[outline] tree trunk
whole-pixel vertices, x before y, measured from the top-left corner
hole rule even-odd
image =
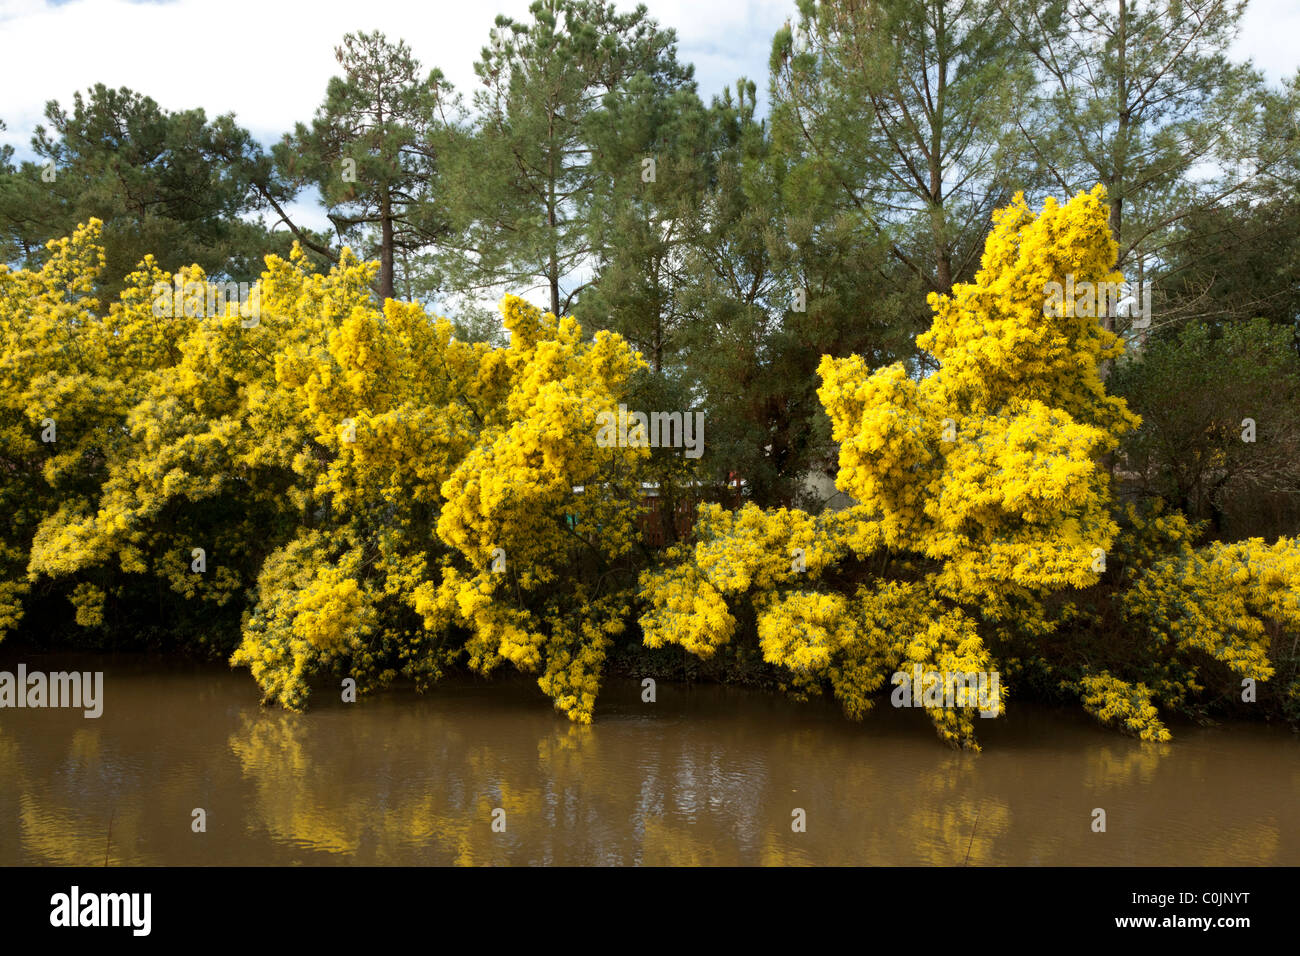
[[[1116,94],[1119,108],[1118,125],[1115,141],[1112,145],[1112,163],[1110,181],[1106,183],[1109,203],[1109,223],[1112,235],[1118,245],[1122,242],[1123,191],[1128,141],[1130,133],[1130,114],[1127,100],[1128,88],[1126,71],[1127,63],[1127,0],[1119,0],[1119,15],[1117,33],[1117,58],[1118,62]],[[1115,318],[1107,308],[1100,321],[1103,328],[1111,332],[1115,332]],[[1115,365],[1113,360],[1106,360],[1099,364],[1099,376],[1104,383]],[[1117,251],[1117,259],[1113,266],[1118,269],[1123,260],[1122,244]]]
[[[560,285],[559,264],[557,250],[558,237],[556,231],[558,223],[556,208],[557,202],[557,181],[558,173],[556,160],[555,125],[555,114],[552,109],[548,117],[548,166],[547,223],[550,230],[549,239],[549,250],[548,275],[551,297],[551,313],[558,319],[560,315]]]
[[[381,257],[380,294],[381,300],[394,298],[394,245],[392,208],[389,190],[385,185],[381,194]]]

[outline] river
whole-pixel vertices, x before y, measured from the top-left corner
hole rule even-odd
[[[306,715],[258,707],[259,691],[246,672],[139,656],[15,654],[0,646],[0,670],[103,670],[103,716],[93,720],[69,709],[0,709],[0,865],[643,864],[1300,865],[1300,738],[1285,728],[1257,724],[1175,725],[1172,744],[1145,744],[1097,726],[1084,715],[1011,702],[1006,718],[978,721],[982,754],[956,753],[938,742],[921,711],[879,707],[856,725],[829,702],[795,703],[777,695],[739,688],[659,683],[655,703],[644,703],[638,680],[608,679],[592,727],[573,726],[527,680],[450,680],[425,697],[400,688],[352,705],[319,693]],[[1092,830],[1096,807],[1106,811],[1106,832]],[[198,809],[207,829],[195,833]]]

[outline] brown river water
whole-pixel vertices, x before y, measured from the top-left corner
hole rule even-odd
[[[1145,744],[1099,727],[1083,715],[1012,702],[1007,717],[978,722],[982,754],[956,753],[939,742],[921,711],[880,706],[856,725],[829,702],[798,704],[776,694],[719,686],[658,683],[656,703],[643,703],[638,680],[608,679],[592,726],[575,727],[557,713],[531,682],[451,680],[423,698],[401,688],[351,705],[319,692],[305,715],[258,707],[259,691],[246,672],[138,657],[2,653],[0,669],[104,671],[102,717],[65,709],[0,709],[0,865],[642,864],[995,865],[1300,865],[1300,738],[1285,728],[1259,724],[1173,725],[1173,743]],[[1106,833],[1092,832],[1093,808],[1106,810]],[[196,808],[206,814],[206,833],[192,830]],[[792,831],[796,810],[803,810],[806,832]]]

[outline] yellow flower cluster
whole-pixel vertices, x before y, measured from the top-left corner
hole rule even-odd
[[[204,282],[197,267],[169,277],[147,258],[107,309],[94,296],[103,261],[97,221],[54,243],[39,271],[0,269],[0,496],[10,520],[0,530],[0,638],[20,625],[33,584],[66,597],[79,627],[103,628],[138,608],[156,608],[162,626],[193,631],[200,645],[217,646],[208,631],[239,628],[233,664],[248,667],[270,701],[301,709],[316,678],[352,678],[362,693],[404,676],[423,689],[457,661],[485,675],[505,663],[530,675],[572,721],[591,722],[609,648],[638,608],[643,643],[710,657],[744,634],[798,696],[830,690],[850,717],[861,718],[900,672],[983,674],[1042,675],[1075,693],[1097,718],[1150,740],[1167,739],[1157,708],[1183,706],[1224,676],[1263,683],[1278,673],[1277,637],[1300,634],[1300,542],[1254,540],[1193,548],[1196,531],[1181,517],[1117,507],[1102,459],[1139,420],[1104,389],[1099,369],[1122,345],[1091,316],[1043,306],[1052,283],[1119,281],[1102,189],[1030,212],[1021,196],[996,215],[976,280],[930,298],[934,325],[917,340],[937,369],[918,379],[900,364],[872,371],[861,356],[823,357],[819,393],[840,450],[837,485],[855,504],[835,514],[702,505],[692,538],[647,562],[637,523],[651,450],[598,444],[598,420],[622,401],[645,361],[621,338],[506,296],[501,306],[508,346],[460,342],[447,322],[410,303],[373,300],[375,266],[347,252],[327,274],[316,273],[301,250],[269,259],[253,294],[259,321],[249,324],[232,303],[223,315],[158,317],[151,310],[154,283]],[[975,749],[975,717],[1002,714],[1008,679],[989,701],[923,705],[943,740]]]
[[[424,687],[458,657],[485,673],[503,660],[538,675],[539,685],[575,720],[590,721],[608,646],[629,618],[635,575],[628,558],[637,540],[640,449],[601,449],[595,441],[597,415],[616,406],[642,360],[620,337],[602,332],[587,342],[574,318],[545,315],[513,295],[501,304],[511,343],[505,349],[458,341],[450,324],[407,302],[376,305],[370,290],[376,267],[345,252],[336,268],[319,275],[297,247],[287,260],[271,256],[252,296],[259,320],[248,323],[233,302],[222,315],[154,316],[153,285],[206,281],[196,267],[168,277],[147,259],[106,312],[94,298],[95,277],[103,265],[99,222],[51,245],[48,263],[39,272],[0,270],[0,400],[11,413],[0,424],[0,457],[13,464],[0,479],[15,519],[0,535],[0,636],[19,625],[30,583],[43,577],[64,585],[80,626],[101,627],[110,594],[118,606],[153,605],[157,581],[173,596],[164,613],[184,615],[206,644],[206,619],[226,608],[243,609],[241,641],[231,660],[249,668],[268,698],[293,709],[305,705],[314,675],[351,676],[363,692],[404,674]]]
[[[1089,314],[1044,307],[1051,283],[1119,283],[1104,191],[1099,188],[1033,214],[1020,196],[996,215],[976,280],[930,299],[935,322],[917,343],[932,354],[938,370],[917,380],[900,364],[872,372],[861,356],[822,358],[820,395],[840,450],[837,487],[858,503],[835,517],[745,508],[733,514],[702,507],[694,545],[671,552],[664,566],[642,575],[644,639],[651,647],[673,642],[705,657],[733,638],[741,605],[752,608],[763,657],[791,671],[793,688],[804,694],[828,683],[850,716],[861,716],[890,674],[911,669],[969,674],[997,670],[990,643],[1007,653],[1016,674],[1026,673],[1025,652],[1040,672],[1069,674],[1064,682],[1098,718],[1149,739],[1166,739],[1152,697],[1172,706],[1201,687],[1187,652],[1206,652],[1245,677],[1269,678],[1265,620],[1300,632],[1295,603],[1300,575],[1293,544],[1253,542],[1194,553],[1186,521],[1173,517],[1116,516],[1107,472],[1098,462],[1140,420],[1104,389],[1099,364],[1120,355],[1121,341]],[[1119,616],[1185,653],[1177,662],[1153,648],[1144,662],[1155,675],[1151,689],[1102,672],[1045,661],[1046,642],[1061,626],[1094,620],[1058,593],[1105,590],[1107,556],[1127,579]],[[929,707],[930,716],[943,739],[975,749],[973,707]],[[1005,687],[1000,684],[997,698],[981,711],[990,717],[1003,709]],[[797,547],[808,557],[802,571],[792,571],[789,555]]]
[[[1172,738],[1157,716],[1157,708],[1153,705],[1151,691],[1141,683],[1134,685],[1118,679],[1106,672],[1085,676],[1081,681],[1081,697],[1084,708],[1102,723],[1115,726],[1148,741],[1164,742]]]

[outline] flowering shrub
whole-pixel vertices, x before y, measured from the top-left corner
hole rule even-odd
[[[570,717],[590,721],[608,644],[629,618],[632,578],[621,567],[636,542],[636,463],[648,450],[596,448],[596,416],[616,405],[640,359],[619,336],[601,333],[584,342],[579,326],[508,296],[501,307],[512,339],[506,349],[457,341],[450,324],[406,303],[374,304],[369,289],[375,268],[348,255],[327,275],[313,274],[299,250],[286,260],[270,257],[257,291],[260,321],[250,327],[233,308],[218,317],[154,316],[148,291],[164,277],[147,261],[105,315],[89,292],[100,264],[97,222],[60,243],[40,273],[0,271],[0,319],[6,370],[3,490],[15,513],[0,554],[5,563],[0,626],[14,628],[34,581],[63,589],[81,626],[99,627],[110,608],[146,603],[143,592],[164,588],[172,593],[165,617],[186,606],[242,608],[242,636],[232,662],[249,667],[269,699],[295,709],[306,703],[313,674],[352,676],[362,692],[402,674],[425,686],[459,655],[485,674],[504,661],[539,675],[539,684]],[[41,444],[41,420],[57,420],[57,441]]]
[[[1104,389],[1100,365],[1121,355],[1121,342],[1092,316],[1042,308],[1051,283],[1118,283],[1103,190],[1031,213],[1021,197],[997,213],[975,281],[930,298],[934,325],[918,341],[937,369],[918,378],[900,364],[872,371],[860,356],[823,358],[819,393],[839,447],[838,488],[855,501],[840,513],[703,505],[690,539],[653,557],[639,545],[640,484],[649,477],[649,448],[597,442],[600,420],[622,402],[644,361],[623,339],[506,297],[501,307],[509,345],[467,343],[417,305],[372,298],[375,267],[346,253],[328,274],[314,273],[301,251],[268,260],[246,323],[235,302],[223,314],[158,316],[150,306],[154,284],[206,281],[197,267],[167,277],[147,258],[107,309],[92,291],[103,260],[97,221],[56,243],[40,271],[0,269],[0,495],[10,519],[0,531],[0,637],[16,629],[31,609],[63,608],[63,624],[103,635],[143,628],[225,653],[250,671],[268,699],[293,710],[306,706],[313,682],[351,678],[362,693],[404,676],[424,690],[456,662],[487,675],[505,663],[530,674],[570,719],[591,721],[611,642],[638,616],[644,645],[711,657],[733,641],[750,641],[796,696],[830,691],[851,718],[863,717],[899,673],[998,673],[991,701],[923,699],[942,739],[975,749],[975,717],[1002,714],[1008,689],[1035,679],[1077,697],[1097,719],[1152,741],[1169,738],[1159,715],[1283,676],[1292,714],[1300,709],[1300,683],[1276,650],[1300,635],[1300,542],[1252,540],[1195,548],[1196,529],[1181,517],[1117,504],[1106,462],[1140,420]]]
[[[1119,356],[1122,344],[1091,315],[1076,314],[1072,301],[1045,315],[1044,291],[1071,275],[1077,283],[1118,283],[1104,192],[1100,187],[1063,205],[1051,201],[1035,216],[1020,197],[997,213],[976,280],[929,299],[936,318],[917,343],[935,359],[938,371],[917,380],[900,364],[872,372],[860,356],[822,359],[820,395],[840,448],[838,487],[858,504],[833,517],[747,508],[732,516],[702,511],[695,540],[642,577],[647,609],[640,620],[649,644],[676,643],[699,655],[711,655],[737,633],[736,610],[746,604],[757,619],[756,637],[766,660],[787,670],[798,693],[830,688],[849,716],[861,717],[890,675],[919,665],[928,671],[969,673],[995,670],[1000,659],[1056,674],[1094,716],[1148,739],[1168,739],[1155,705],[1176,707],[1204,686],[1198,682],[1207,654],[1245,678],[1269,679],[1269,625],[1300,633],[1295,601],[1300,574],[1295,541],[1253,542],[1192,551],[1187,527],[1117,522],[1109,473],[1100,462],[1139,421],[1120,399],[1105,394],[1099,364]],[[1129,566],[1128,588],[1107,595],[1120,613],[1093,625],[1124,628],[1125,648],[1105,648],[1082,664],[1074,627],[1084,616],[1061,595],[1106,589],[1107,557],[1127,550],[1145,563]],[[975,749],[973,706],[926,705],[941,738]],[[1147,674],[1150,683],[1132,683],[1110,670]],[[788,555],[798,548],[803,570],[792,570]],[[1131,641],[1146,645],[1135,661]]]

